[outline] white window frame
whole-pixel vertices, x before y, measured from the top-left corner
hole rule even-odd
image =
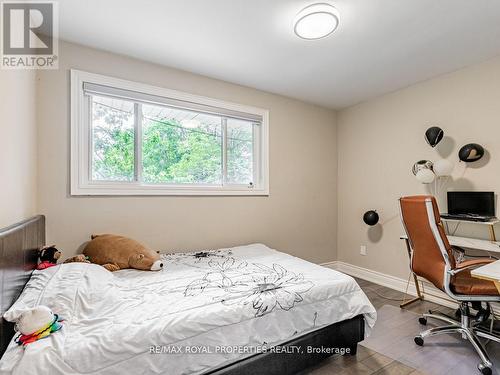
[[[71,159],[70,164],[71,174],[70,193],[75,196],[88,195],[219,195],[225,196],[232,195],[269,195],[269,110],[214,99],[150,85],[72,69],[71,74]],[[254,128],[254,168],[256,179],[252,185],[231,185],[223,183],[219,185],[187,184],[149,184],[135,180],[131,182],[117,181],[91,181],[91,128],[90,97],[84,94],[84,83],[96,84],[176,100],[214,107],[223,110],[245,113],[261,117],[262,121],[258,133]],[[136,154],[135,163],[139,162]],[[140,171],[136,165],[135,172]]]

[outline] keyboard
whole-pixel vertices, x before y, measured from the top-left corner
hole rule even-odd
[[[496,218],[496,217],[471,214],[440,214],[441,218],[445,219],[458,220],[464,221],[485,222],[489,222],[497,219]]]

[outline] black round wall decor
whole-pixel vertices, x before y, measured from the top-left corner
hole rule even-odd
[[[372,226],[377,224],[379,220],[379,216],[377,212],[373,210],[368,210],[363,216],[363,221],[368,225]]]
[[[463,146],[459,151],[458,155],[460,160],[466,162],[474,162],[480,160],[484,155],[484,149],[481,145],[473,143],[471,143]]]
[[[444,131],[440,128],[435,126],[427,129],[425,133],[425,139],[428,144],[432,147],[435,147],[442,139],[444,135]]]

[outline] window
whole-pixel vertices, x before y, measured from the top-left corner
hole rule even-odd
[[[231,103],[84,72],[71,70],[71,109],[72,113],[71,158],[71,195],[268,195],[268,111],[256,108]]]

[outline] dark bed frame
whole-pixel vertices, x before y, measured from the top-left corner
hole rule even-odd
[[[29,219],[0,230],[0,312],[3,316],[4,312],[16,301],[30,277],[33,270],[36,268],[39,248],[45,245],[45,216],[36,216]],[[14,325],[1,318],[0,329],[0,357],[4,353],[8,345],[14,334]]]
[[[346,351],[346,354],[355,355],[358,342],[364,340],[364,319],[361,314],[351,319],[336,323],[302,336],[293,339],[281,345],[291,350],[270,351],[251,356],[221,368],[213,370],[207,373],[214,375],[249,375],[259,373],[269,375],[294,374],[317,364],[332,353],[308,352],[308,348],[328,348],[341,351]],[[38,249],[45,245],[45,217],[40,215],[0,230],[0,311],[1,315],[16,301],[30,277],[37,264]],[[14,334],[14,328],[12,323],[6,322],[2,317],[0,325],[0,357],[4,353]]]
[[[364,340],[364,319],[362,315],[359,315],[354,318],[336,323],[305,335],[298,337],[280,346],[295,348],[300,347],[301,352],[262,353],[244,359],[220,369],[209,372],[208,374],[225,375],[247,375],[262,374],[271,375],[294,374],[311,367],[317,365],[324,359],[334,354],[320,353],[308,353],[307,348],[328,348],[350,351],[345,355],[356,355],[357,343]]]

